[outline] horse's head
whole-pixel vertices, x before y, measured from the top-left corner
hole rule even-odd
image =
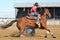
[[[48,9],[48,8],[45,7],[44,10],[44,14],[49,16],[50,18],[51,16],[51,15]]]
[[[42,9],[41,7],[37,9],[37,12],[42,15],[46,15],[50,17],[51,17],[51,15],[47,7],[43,7]]]

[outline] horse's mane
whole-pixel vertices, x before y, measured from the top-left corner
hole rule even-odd
[[[43,15],[45,11],[44,12],[44,8],[37,8],[37,12],[42,15]]]

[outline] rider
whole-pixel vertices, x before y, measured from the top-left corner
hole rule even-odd
[[[33,5],[35,6],[32,6],[32,8],[30,10],[32,16],[36,15],[37,16],[36,23],[40,28],[39,18],[40,20],[40,15],[37,11],[37,8],[39,8],[39,6],[37,2]]]

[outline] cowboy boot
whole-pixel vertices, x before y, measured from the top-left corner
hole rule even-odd
[[[38,22],[35,23],[38,25],[39,29],[40,27],[40,23]]]

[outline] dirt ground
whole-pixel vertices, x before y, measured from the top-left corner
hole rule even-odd
[[[17,36],[13,37],[10,35],[15,34],[17,34],[19,32],[16,26],[16,24],[13,24],[12,26],[8,28],[3,30],[3,29],[0,28],[0,40],[60,40],[60,26],[59,25],[55,26],[57,25],[52,26],[48,26],[49,29],[55,34],[56,38],[52,38],[49,34],[47,38],[44,38],[44,36],[46,32],[46,30],[36,29],[36,34],[33,36],[27,36],[23,38],[19,37],[15,37]]]

